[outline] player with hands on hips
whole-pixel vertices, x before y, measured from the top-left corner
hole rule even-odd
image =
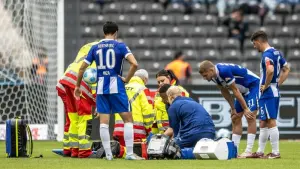
[[[286,61],[278,50],[274,48],[269,45],[268,40],[267,34],[263,31],[257,31],[251,36],[251,40],[253,44],[255,49],[262,53],[260,67],[260,83],[259,104],[259,108],[260,112],[259,116],[260,122],[259,147],[256,153],[254,153],[256,158],[261,158],[276,159],[281,157],[279,151],[279,133],[278,128],[276,124],[276,120],[278,115],[280,95],[279,90],[279,86],[287,79],[290,69]],[[272,152],[264,156],[264,151],[266,143],[269,137],[272,148]]]
[[[100,130],[99,130],[101,139],[105,152],[107,160],[112,160],[113,157],[110,145],[109,122],[111,112],[112,113],[119,113],[119,114],[124,122],[124,138],[127,151],[125,159],[130,160],[138,160],[143,159],[133,153],[133,120],[128,99],[125,88],[125,83],[129,82],[137,69],[138,63],[128,47],[123,43],[116,41],[117,38],[118,28],[117,24],[109,21],[104,24],[103,29],[105,38],[91,48],[83,63],[80,68],[77,82],[77,86],[74,92],[75,97],[79,97],[80,95],[79,85],[82,79],[83,73],[90,63],[91,64],[95,60],[97,67],[97,88],[96,105],[97,111],[100,115]],[[130,64],[130,68],[126,78],[122,78],[122,65],[125,58]]]

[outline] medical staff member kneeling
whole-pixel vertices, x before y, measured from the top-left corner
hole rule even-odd
[[[164,102],[169,103],[167,107],[168,117],[169,115],[169,121],[170,127],[166,130],[164,134],[170,136],[170,137],[174,136],[174,140],[181,149],[188,147],[194,147],[200,139],[204,138],[215,139],[215,127],[211,117],[208,113],[203,107],[203,106],[196,102],[192,99],[187,97],[182,97],[182,92],[177,86],[163,85],[159,91],[161,96]]]

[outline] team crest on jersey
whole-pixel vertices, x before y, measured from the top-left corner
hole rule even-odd
[[[275,55],[279,55],[281,53],[278,51],[274,51],[273,54]]]

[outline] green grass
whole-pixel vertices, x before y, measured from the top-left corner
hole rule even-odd
[[[227,161],[207,160],[165,160],[131,161],[126,161],[122,159],[118,159],[111,161],[107,161],[103,159],[77,159],[65,158],[54,154],[50,151],[55,148],[61,148],[62,143],[51,141],[34,141],[34,155],[37,156],[42,153],[45,158],[33,158],[29,159],[23,158],[6,158],[5,149],[5,142],[0,140],[0,169],[98,169],[109,169],[113,168],[120,169],[167,169],[171,168],[192,169],[219,169],[223,168],[230,169],[300,169],[300,142],[281,141],[280,147],[282,158],[273,160],[253,159],[236,159]],[[242,141],[240,147],[245,149],[245,141]],[[270,146],[268,143],[266,150],[268,153],[270,150]],[[257,150],[257,145],[256,145],[253,150]]]

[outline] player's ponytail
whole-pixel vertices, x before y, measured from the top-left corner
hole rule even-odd
[[[156,74],[156,78],[160,76],[165,76],[169,78],[170,78],[171,84],[171,85],[175,84],[173,85],[179,85],[179,81],[177,77],[175,75],[172,70],[167,70],[163,69],[161,70]]]

